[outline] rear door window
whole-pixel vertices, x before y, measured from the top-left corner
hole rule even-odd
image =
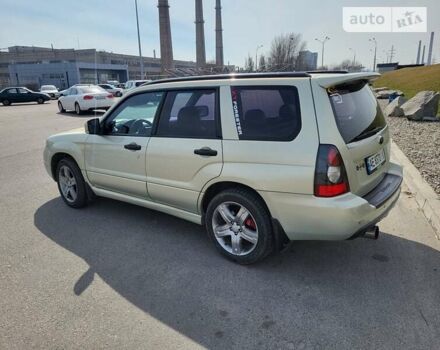
[[[379,105],[371,89],[366,81],[358,81],[344,84],[328,89],[329,96],[339,132],[346,143],[354,142],[372,136],[386,126],[386,122]]]
[[[194,90],[168,91],[166,97],[158,125],[156,136],[167,137],[212,139],[220,137],[220,132],[219,119],[216,106],[217,102],[217,91],[214,89],[198,89]]]
[[[238,135],[240,140],[286,141],[290,141],[296,138],[300,131],[301,127],[301,121],[300,108],[297,87],[289,86],[235,86],[231,87],[232,105]]]

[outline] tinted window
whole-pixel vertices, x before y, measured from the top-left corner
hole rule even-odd
[[[157,133],[158,136],[171,137],[198,138],[206,138],[208,139],[217,137],[216,126],[217,115],[216,104],[216,90],[202,90],[171,91],[167,93],[162,113],[159,122]]]
[[[29,91],[25,89],[21,88],[19,88],[17,89],[20,94],[25,94],[29,93]]]
[[[232,100],[232,104],[239,139],[248,140],[289,141],[293,140],[298,134],[301,128],[301,120],[298,93],[296,88],[291,86],[265,87],[256,87],[231,87]]]
[[[5,91],[6,93],[13,94],[17,93],[17,92],[15,88],[13,89],[9,89]]]
[[[162,92],[151,92],[149,93],[143,93],[132,96],[126,100],[113,111],[111,115],[106,121],[106,129],[108,134],[128,136],[150,136],[155,115],[162,98],[163,94]]]
[[[350,143],[373,135],[384,127],[386,123],[383,115],[376,99],[367,83],[362,81],[340,85],[327,90],[328,92],[335,117],[338,128],[341,135],[346,143]]]

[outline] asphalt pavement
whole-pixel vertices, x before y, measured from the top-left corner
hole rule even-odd
[[[99,199],[89,207],[79,210],[68,208],[59,197],[55,182],[45,172],[42,156],[45,138],[51,134],[79,127],[94,115],[58,114],[55,100],[43,105],[23,104],[0,108],[0,349],[190,349],[199,348],[224,349],[440,349],[440,243],[418,208],[413,197],[405,188],[396,207],[380,225],[381,235],[378,241],[363,239],[339,242],[295,242],[286,250],[252,266],[240,266],[226,260],[217,253],[200,226],[151,210],[106,199]]]

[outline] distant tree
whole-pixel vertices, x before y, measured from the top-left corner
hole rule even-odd
[[[305,50],[306,43],[302,39],[301,34],[294,33],[282,34],[276,37],[272,40],[271,47],[269,55],[270,65],[270,70],[287,71],[292,71],[294,70],[299,51]]]
[[[266,59],[264,54],[262,54],[259,59],[258,70],[263,72],[267,70],[266,63]]]
[[[250,54],[248,54],[248,56],[245,61],[245,63],[244,70],[248,72],[253,72],[255,66],[254,61]]]
[[[350,72],[356,72],[360,71],[364,68],[362,64],[359,62],[353,62],[353,60],[347,59],[345,59],[339,64],[332,67],[332,69],[339,70],[346,70]]]

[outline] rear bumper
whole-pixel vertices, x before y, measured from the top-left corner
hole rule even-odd
[[[96,109],[107,108],[111,107],[114,103],[114,98],[112,99],[106,99],[99,100],[81,101],[80,106],[82,110],[91,110]]]
[[[279,221],[288,238],[292,240],[345,240],[361,234],[386,216],[398,200],[402,178],[402,167],[391,163],[389,173],[379,185],[371,192],[362,198],[352,193],[348,193],[334,198],[321,198],[310,195],[301,195],[271,192],[259,192],[265,200],[273,217]]]

